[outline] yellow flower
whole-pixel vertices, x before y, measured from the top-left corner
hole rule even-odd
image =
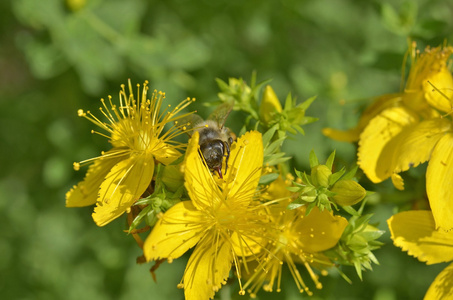
[[[411,49],[412,53],[412,64],[404,91],[399,93],[383,95],[374,99],[371,105],[367,107],[361,116],[357,126],[352,129],[344,131],[331,128],[323,128],[323,134],[333,139],[341,141],[352,142],[359,140],[363,131],[374,118],[380,115],[387,110],[403,106],[418,114],[424,118],[429,118],[438,117],[439,115],[432,107],[440,110],[444,112],[448,112],[452,109],[451,98],[453,91],[450,87],[453,85],[453,78],[450,73],[447,66],[447,61],[449,57],[453,52],[453,47],[444,47],[428,48],[419,56],[414,44]]]
[[[424,299],[453,299],[453,236],[453,231],[436,230],[434,219],[431,211],[409,211],[399,213],[393,216],[387,221],[390,229],[391,235],[395,245],[401,248],[409,254],[428,264],[433,264],[445,262],[452,262],[449,266],[448,266],[439,274],[431,285],[426,294]]]
[[[321,211],[315,206],[307,217],[305,207],[301,207],[293,210],[286,210],[286,204],[290,203],[287,201],[278,205],[269,207],[270,213],[272,217],[272,223],[277,225],[277,230],[268,233],[271,241],[263,252],[263,256],[260,260],[259,265],[255,268],[255,272],[246,283],[244,287],[245,288],[250,286],[249,291],[253,298],[261,287],[266,291],[272,292],[275,286],[278,293],[281,289],[280,284],[281,283],[282,267],[283,262],[287,263],[290,271],[298,288],[301,293],[305,291],[310,295],[312,294],[298,270],[296,263],[302,264],[306,269],[318,289],[322,289],[322,284],[318,281],[319,276],[314,272],[312,266],[313,264],[324,270],[322,273],[326,273],[325,268],[333,266],[333,264],[322,252],[335,246],[341,237],[344,230],[348,223],[347,220],[339,216],[334,216],[327,210]]]
[[[399,190],[404,188],[403,181],[399,173],[405,171],[429,160],[426,176],[426,188],[431,207],[437,227],[449,230],[453,228],[453,191],[450,186],[453,181],[453,140],[452,123],[449,118],[441,117],[436,111],[429,107],[422,113],[407,106],[400,106],[386,109],[370,121],[360,136],[358,155],[358,163],[370,180],[377,183],[391,177],[394,184]],[[420,61],[431,65],[416,64],[416,70],[425,72],[424,80],[414,81],[423,87],[422,98],[436,109],[445,110],[452,105],[444,103],[447,90],[453,91],[453,83],[451,73],[445,71],[446,60],[451,53],[451,47],[443,51],[439,49],[425,53]],[[422,106],[419,93],[412,93],[413,98],[406,97],[405,103],[413,99],[416,106]],[[428,79],[435,88],[427,84]]]
[[[80,163],[74,163],[75,170],[79,169],[81,164],[91,163],[84,180],[70,190],[66,195],[66,207],[75,207],[91,205],[97,203],[92,216],[98,226],[103,226],[120,216],[133,205],[147,189],[152,180],[156,162],[167,164],[171,163],[181,155],[178,150],[184,149],[185,145],[171,139],[181,133],[180,126],[173,125],[167,132],[163,133],[164,127],[167,123],[173,123],[186,115],[176,116],[181,110],[191,103],[189,97],[170,111],[170,105],[161,112],[161,108],[165,97],[165,93],[154,91],[148,100],[148,82],[144,83],[140,96],[140,86],[137,86],[137,100],[134,96],[131,83],[129,80],[129,96],[126,92],[124,84],[119,94],[119,106],[113,104],[110,95],[107,103],[101,98],[102,106],[100,111],[108,121],[102,121],[90,113],[79,109],[79,115],[86,118],[108,133],[97,133],[108,138],[113,148],[99,156]]]
[[[453,47],[427,49],[417,58],[410,71],[409,77],[404,92],[395,96],[385,95],[369,108],[356,129],[360,130],[358,154],[358,164],[370,180],[376,184],[390,177],[397,189],[404,189],[404,183],[400,173],[429,160],[426,176],[426,189],[436,224],[437,228],[448,230],[453,229],[453,191],[450,186],[453,181],[453,129],[450,117],[441,116],[441,112],[451,112],[452,108],[453,84],[453,77],[447,67],[447,60],[453,52]],[[343,136],[351,137],[351,134],[342,132]],[[333,134],[332,130],[327,134]]]
[[[453,91],[451,88],[453,85],[453,78],[449,70],[447,63],[450,56],[453,52],[453,47],[448,46],[446,47],[439,47],[431,48],[427,47],[424,52],[419,56],[413,53],[413,65],[410,71],[404,92],[403,99],[404,105],[416,111],[424,117],[428,118],[432,116],[432,107],[444,112],[450,112],[452,108],[451,100],[453,95]],[[415,52],[415,45],[412,50]]]
[[[215,294],[228,277],[233,263],[239,271],[240,259],[245,263],[243,258],[259,251],[259,242],[262,237],[267,225],[267,217],[261,212],[264,209],[253,200],[260,177],[263,160],[263,150],[261,134],[255,131],[245,133],[233,146],[232,144],[228,170],[223,180],[215,179],[204,163],[198,149],[199,136],[197,132],[192,136],[187,149],[185,161],[185,185],[192,201],[184,201],[175,205],[161,217],[146,240],[144,246],[144,255],[148,261],[165,258],[170,262],[174,259],[179,257],[191,248],[196,246],[188,262],[181,282],[179,286],[184,288],[186,299],[206,299],[213,298]],[[240,282],[240,271],[238,277]]]
[[[371,105],[367,107],[361,115],[357,126],[351,129],[347,130],[339,130],[332,128],[323,128],[323,134],[335,140],[347,142],[354,142],[359,140],[361,133],[371,120],[379,114],[384,110],[395,106],[399,106],[402,100],[402,96],[401,92],[396,94],[390,94],[381,96],[376,98],[372,101]]]

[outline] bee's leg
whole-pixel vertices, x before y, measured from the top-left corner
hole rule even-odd
[[[226,176],[228,165],[228,161],[230,153],[230,150],[229,143],[225,142],[222,142],[224,146],[224,151],[225,149],[227,154],[224,156],[226,156],[225,163],[225,174]]]

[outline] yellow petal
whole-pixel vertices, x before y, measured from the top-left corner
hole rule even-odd
[[[411,111],[402,107],[394,107],[386,110],[371,120],[369,124],[362,133],[360,137],[358,153],[358,163],[369,179],[375,183],[381,182],[391,176],[393,169],[391,168],[394,157],[392,152],[388,150],[384,152],[385,147],[406,127],[417,122],[417,116]]]
[[[238,201],[237,205],[242,205],[246,206],[251,201],[252,197],[256,190],[261,173],[261,169],[263,162],[263,153],[262,138],[260,133],[256,131],[251,131],[242,136],[232,145],[228,162],[228,169],[223,180],[218,181],[222,188],[219,188],[212,174],[205,165],[198,151],[198,132],[194,134],[189,142],[186,154],[185,163],[185,185],[194,204],[197,208],[201,210],[207,207],[215,207],[220,203],[221,199],[232,199]]]
[[[162,163],[165,165],[171,164],[173,162],[182,155],[181,154],[181,153],[170,146],[166,144],[165,145],[161,147],[157,150],[152,152],[154,156],[157,161]]]
[[[404,190],[404,181],[402,177],[398,174],[397,173],[393,173],[391,177],[392,182],[396,189],[397,188],[399,190]]]
[[[221,193],[214,179],[212,174],[208,168],[203,162],[198,150],[199,148],[198,142],[199,140],[199,136],[198,132],[195,132],[189,142],[188,145],[185,158],[184,166],[185,178],[185,186],[194,205],[200,210],[202,210],[208,207],[215,207],[220,201]]]
[[[404,185],[403,180],[400,176],[396,174],[407,170],[429,160],[434,147],[439,140],[445,133],[451,129],[451,124],[448,120],[440,118],[436,118],[417,123],[409,124],[402,129],[400,133],[387,143],[380,154],[380,158],[377,163],[376,173],[382,178],[392,177],[392,181],[397,189],[404,190]]]
[[[135,201],[139,199],[151,182],[154,171],[154,160],[152,155],[148,154],[147,155],[133,156],[120,162],[112,168],[101,185],[97,205],[92,216],[98,226],[103,226],[122,215],[128,208],[133,205]]]
[[[222,189],[224,191],[228,190],[228,199],[234,199],[245,206],[249,204],[256,190],[261,174],[261,170],[263,163],[263,154],[262,135],[257,131],[251,131],[246,133],[238,139],[236,143],[233,144],[230,155],[228,171],[226,175],[226,179]]]
[[[268,200],[272,200],[285,198],[289,199],[291,195],[291,193],[287,188],[288,186],[282,177],[281,174],[278,178],[271,183],[262,195],[262,197]],[[287,203],[286,204],[285,202],[284,207],[286,207]]]
[[[238,256],[245,257],[253,255],[259,253],[262,247],[265,243],[263,242],[264,238],[256,236],[249,236],[246,234],[241,234],[237,231],[234,231],[231,236],[231,241],[234,253]]]
[[[313,253],[323,251],[331,248],[335,246],[339,240],[348,222],[345,218],[338,216],[333,216],[332,213],[326,210],[322,211],[315,207],[308,216],[304,216],[298,222],[296,226],[296,230],[300,235],[299,242],[303,245],[302,247],[304,251]]]
[[[453,231],[448,232],[435,230],[435,226],[433,217],[431,211],[408,211],[399,213],[393,216],[387,221],[389,226],[390,232],[395,245],[402,248],[403,251],[408,251],[408,254],[417,258],[421,261],[430,264],[445,262],[453,260]]]
[[[393,147],[389,147],[394,154],[394,162],[392,165],[393,171],[397,173],[408,170],[411,167],[415,167],[428,160],[435,145],[444,134],[451,129],[451,122],[446,119],[439,118],[437,119],[431,119],[407,127],[391,142]],[[389,152],[387,155],[391,155]]]
[[[436,228],[441,228],[445,230],[453,230],[453,191],[452,187],[453,179],[453,133],[448,133],[439,140],[433,151],[427,168],[426,179],[427,192],[431,208],[436,224]]]
[[[358,124],[359,127],[363,129],[368,125],[371,120],[385,110],[391,108],[395,107],[400,106],[402,99],[402,93],[396,93],[394,94],[386,94],[378,97],[374,99],[372,103],[368,106],[362,114]]]
[[[184,280],[185,300],[213,299],[215,293],[222,287],[222,284],[226,284],[226,279],[228,278],[233,258],[232,251],[230,244],[223,241],[214,240],[210,237],[198,244],[191,256],[188,262],[184,275]]]
[[[174,259],[179,257],[196,244],[199,240],[205,228],[199,224],[204,217],[202,212],[198,211],[193,205],[191,201],[183,201],[176,204],[168,210],[156,224],[144,243],[143,250],[147,261],[165,258]]]
[[[331,138],[339,141],[350,142],[354,142],[359,140],[360,134],[369,123],[372,119],[385,110],[392,107],[398,106],[401,101],[401,94],[387,94],[379,97],[373,100],[373,101],[362,114],[356,127],[352,129],[343,131],[329,128],[324,128],[322,132],[325,135]]]
[[[433,89],[432,86],[427,83],[427,81],[436,82],[435,87],[451,89],[444,84],[448,84],[448,77],[445,81],[447,74],[447,62],[453,50],[453,47],[437,47],[433,48],[426,48],[422,54],[416,57],[410,70],[406,85],[405,93],[410,96],[404,99],[405,105],[423,114],[430,108],[428,104],[441,108],[443,106],[439,97],[438,99],[439,93],[430,93]]]
[[[425,118],[429,118],[433,114],[432,109],[427,102],[424,96],[424,94],[419,85],[417,89],[413,90],[405,89],[405,93],[402,95],[402,99],[403,105],[415,111]]]
[[[453,262],[443,270],[435,279],[429,288],[423,300],[436,300],[440,299],[445,300],[453,300]]]
[[[95,160],[93,164],[90,165],[83,181],[82,181],[76,186],[72,189],[66,194],[66,207],[78,207],[87,206],[95,204],[98,196],[99,188],[105,177],[109,173],[113,166],[123,159],[122,157],[115,157],[109,158],[108,156],[110,151],[106,153],[104,158],[100,158]]]
[[[423,83],[423,88],[427,102],[432,106],[441,111],[446,112],[450,112],[452,109],[452,105],[451,101],[453,94],[453,78],[451,73],[446,65],[445,66],[445,60],[438,70],[434,70],[426,79]]]
[[[362,128],[357,127],[349,130],[339,130],[331,128],[324,128],[322,129],[322,133],[326,136],[330,138],[338,141],[349,142],[354,142],[358,140],[361,132],[363,128]]]

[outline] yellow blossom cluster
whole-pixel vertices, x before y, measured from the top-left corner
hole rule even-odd
[[[453,47],[449,46],[431,48],[427,47],[423,53],[419,53],[413,43],[411,50],[412,63],[404,90],[398,93],[383,95],[375,99],[363,113],[356,128],[346,131],[325,128],[323,133],[332,138],[343,141],[358,141],[358,164],[372,182],[378,183],[390,177],[396,189],[404,190],[404,183],[400,173],[408,170],[428,161],[426,173],[426,191],[431,211],[411,211],[398,213],[390,218],[388,222],[394,244],[427,264],[452,261],[453,247],[453,127],[451,115],[453,111],[453,77],[449,60],[453,51]],[[450,265],[434,280],[424,299],[450,299],[453,292],[453,265]]]
[[[299,105],[291,112],[292,100],[287,101],[286,111],[278,107],[278,99],[270,86],[266,87],[260,111],[250,115],[262,118],[261,124],[266,130],[263,134],[257,130],[249,130],[228,146],[228,152],[222,160],[222,172],[212,172],[200,150],[201,133],[194,129],[188,144],[176,142],[173,138],[190,129],[186,120],[190,113],[180,114],[193,100],[187,99],[172,109],[164,104],[165,93],[155,91],[148,100],[148,83],[137,87],[137,99],[129,82],[129,93],[122,86],[118,107],[108,98],[108,106],[103,99],[101,111],[108,122],[102,121],[89,112],[79,111],[79,115],[87,118],[106,132],[101,134],[109,139],[112,149],[95,158],[74,165],[78,169],[82,165],[90,163],[85,179],[67,193],[65,202],[68,207],[95,205],[93,218],[98,226],[103,226],[127,212],[130,226],[129,230],[143,250],[143,257],[139,260],[157,263],[151,270],[154,277],[158,265],[165,260],[171,262],[193,249],[178,287],[184,289],[186,299],[212,299],[233,274],[239,281],[239,295],[248,292],[252,298],[262,289],[269,292],[280,291],[283,268],[286,264],[299,291],[312,295],[311,287],[323,288],[318,276],[328,274],[328,269],[340,264],[355,265],[356,261],[341,259],[351,253],[346,250],[337,253],[340,239],[353,238],[353,233],[345,234],[346,229],[351,227],[347,219],[330,209],[302,203],[288,209],[304,192],[299,188],[317,178],[315,174],[303,180],[283,171],[284,155],[280,150],[284,132],[291,128],[301,129],[298,124],[304,121],[305,108],[310,104]],[[350,179],[338,181],[343,174],[336,175],[329,171],[326,176],[336,177],[322,188],[325,200],[342,205],[351,205],[363,200],[364,189]],[[312,283],[308,283],[298,269],[298,264],[306,268]],[[138,233],[151,229],[144,242]],[[281,113],[289,113],[291,122],[282,117]],[[360,197],[350,191],[358,189],[361,193]],[[258,105],[245,105],[250,109]],[[333,155],[329,167],[332,169]],[[145,226],[137,229],[144,222]]]

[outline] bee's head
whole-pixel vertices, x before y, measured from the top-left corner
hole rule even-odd
[[[205,160],[207,165],[211,170],[215,170],[219,173],[219,177],[222,178],[222,174],[221,171],[224,154],[225,153],[224,144],[221,140],[215,140],[209,141],[204,143],[200,145],[200,150]]]

